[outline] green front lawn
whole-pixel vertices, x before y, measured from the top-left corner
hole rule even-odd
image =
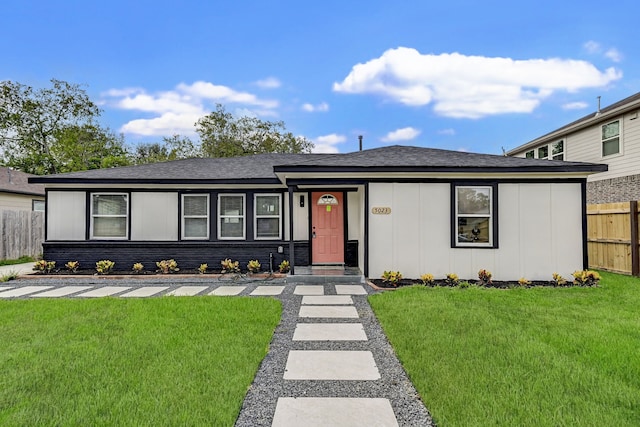
[[[371,296],[370,302],[404,367],[439,426],[640,426],[640,279],[603,272],[600,288],[540,288],[505,290],[476,288],[460,289],[413,287]]]
[[[278,300],[258,298],[166,297],[138,299],[44,299],[0,301],[0,425],[201,425],[232,426],[237,418],[245,394],[267,350],[273,332],[280,318],[281,306]]]

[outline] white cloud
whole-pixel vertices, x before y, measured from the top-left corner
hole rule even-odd
[[[567,110],[572,110],[583,109],[588,108],[589,104],[585,102],[573,102],[562,105],[562,109]]]
[[[412,127],[404,127],[406,128],[401,128],[391,132],[387,133],[388,134],[380,139],[385,142],[404,141],[411,140],[415,139],[421,132],[421,131]]]
[[[619,50],[614,47],[609,48],[605,50],[603,46],[599,43],[591,40],[585,43],[583,47],[587,53],[592,54],[600,54],[614,62],[621,62],[623,58],[622,54]]]
[[[334,133],[332,134],[317,137],[313,139],[314,145],[313,153],[338,153],[339,151],[336,145],[342,143],[346,141],[346,137],[343,135],[339,135]]]
[[[600,53],[602,50],[601,44],[595,41],[591,40],[583,44],[584,49],[588,52],[587,53],[593,54]]]
[[[256,85],[261,88],[266,89],[273,89],[281,87],[282,83],[281,84],[280,80],[275,77],[267,77],[267,78],[256,81],[255,84]]]
[[[307,103],[303,104],[302,106],[302,110],[309,112],[325,112],[329,111],[329,105],[325,102],[323,102],[319,104],[314,106],[313,104]]]
[[[173,90],[154,93],[147,93],[144,89],[138,88],[111,89],[102,94],[104,103],[119,109],[148,113],[154,117],[132,120],[121,127],[120,131],[125,133],[149,136],[156,135],[160,136],[174,134],[194,134],[195,130],[194,125],[199,118],[214,110],[216,103],[233,104],[239,105],[235,111],[248,112],[244,115],[277,116],[275,109],[278,105],[278,100],[262,99],[251,93],[237,91],[226,86],[218,85],[208,82],[198,81],[191,84],[180,83]]]
[[[609,68],[601,72],[593,65],[587,61],[554,58],[546,59],[515,60],[511,58],[468,56],[457,53],[435,55],[423,54],[414,49],[401,47],[386,51],[381,57],[354,66],[348,76],[341,82],[334,83],[333,91],[354,94],[370,93],[380,95],[389,100],[412,106],[423,106],[432,103],[435,112],[443,116],[458,118],[474,118],[507,113],[530,113],[546,98],[557,91],[574,92],[583,88],[602,87],[622,77],[622,72],[614,68]]]
[[[623,56],[621,52],[620,52],[615,48],[609,48],[604,54],[604,56],[608,58],[614,62],[620,62],[623,58]]]
[[[448,129],[443,129],[438,131],[437,134],[442,135],[452,136],[456,134],[456,132],[455,130],[451,128],[446,128]]]

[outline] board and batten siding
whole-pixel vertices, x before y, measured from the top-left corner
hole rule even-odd
[[[131,240],[136,241],[178,241],[178,202],[179,196],[177,192],[131,192]]]
[[[49,191],[47,194],[47,241],[64,240],[74,241],[79,240],[85,240],[86,230],[86,192],[82,191]]]
[[[535,184],[521,183],[498,184],[499,249],[451,248],[450,183],[370,183],[369,188],[369,277],[379,278],[384,270],[398,270],[407,278],[419,278],[421,274],[430,273],[441,279],[448,273],[456,273],[462,279],[477,279],[477,270],[486,269],[491,271],[495,280],[516,280],[522,276],[530,280],[550,280],[554,271],[570,278],[572,272],[582,268],[582,217],[580,184]],[[374,207],[391,207],[391,215],[376,215],[370,210]]]

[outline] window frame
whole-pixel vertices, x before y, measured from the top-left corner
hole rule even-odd
[[[566,139],[562,138],[548,145],[550,146],[549,160],[555,160],[564,161],[566,149]],[[562,149],[559,153],[554,153],[555,148],[554,145],[561,143],[562,145]],[[559,156],[561,156],[561,158],[555,158]]]
[[[218,240],[246,240],[246,231],[247,227],[246,216],[246,194],[242,193],[219,193],[217,199],[217,236]],[[242,237],[226,237],[222,236],[222,218],[240,218],[243,222],[242,233]],[[221,209],[222,205],[221,200],[224,197],[238,197],[242,198],[242,211],[241,215],[221,215]]]
[[[130,233],[130,194],[127,192],[91,192],[90,195],[90,240],[128,240]],[[94,214],[94,197],[99,196],[125,196],[126,205],[125,214],[112,215]],[[125,236],[95,236],[95,229],[94,225],[96,216],[97,217],[125,218]]]
[[[524,153],[524,157],[526,158],[530,158],[534,159],[535,158],[535,154],[536,150],[534,149],[530,150],[529,150]]]
[[[452,182],[451,187],[451,247],[459,249],[495,249],[499,248],[498,235],[498,186],[497,182]],[[484,188],[489,189],[490,198],[489,207],[489,214],[458,214],[458,188]],[[468,242],[458,242],[458,235],[459,217],[469,217],[488,218],[489,229],[488,233],[489,241],[480,243]]]
[[[541,145],[543,146],[539,146],[536,150],[538,157],[536,158],[541,159],[549,159],[549,145]],[[546,156],[541,156],[540,154],[540,150],[542,149],[546,149]]]
[[[45,212],[46,210],[46,200],[32,199],[32,211],[37,212]],[[36,209],[36,206],[41,204],[42,208],[43,209]]]
[[[210,200],[210,194],[206,193],[185,193],[181,195],[181,240],[209,240],[211,232],[210,215],[211,211]],[[186,215],[185,210],[185,197],[206,197],[206,204],[207,210],[206,215]],[[186,229],[186,219],[198,219],[205,218],[207,227],[206,232],[206,236],[188,237],[185,235]]]
[[[253,217],[254,235],[254,240],[282,240],[282,215],[283,213],[282,196],[280,193],[254,193],[253,203],[254,219]],[[262,237],[258,236],[258,218],[278,218],[278,237]],[[258,209],[257,198],[260,197],[278,197],[278,215],[258,215]]]
[[[608,121],[600,126],[600,151],[602,159],[607,158],[615,157],[623,154],[623,146],[622,142],[623,128],[623,120],[620,118],[614,120]],[[605,139],[603,135],[603,128],[616,122],[618,122],[618,133],[616,136]],[[614,139],[614,138],[618,138],[618,152],[605,155],[604,152],[604,147],[605,143],[610,141]]]

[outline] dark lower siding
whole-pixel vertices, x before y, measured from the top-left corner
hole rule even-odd
[[[256,259],[261,263],[263,271],[269,271],[270,254],[273,254],[273,267],[276,271],[279,264],[285,259],[289,260],[289,247],[288,242],[239,242],[235,243],[203,242],[126,242],[83,241],[79,242],[44,242],[43,247],[43,258],[48,261],[54,261],[59,268],[69,261],[79,261],[81,268],[94,268],[96,261],[107,259],[116,262],[115,270],[124,271],[131,270],[133,264],[139,262],[145,266],[145,270],[155,270],[156,262],[165,259],[175,259],[182,270],[193,270],[203,263],[207,263],[210,269],[219,269],[221,260],[228,258],[239,261],[242,270],[244,271],[249,260]],[[295,242],[295,265],[309,265],[309,245],[307,241]],[[278,247],[282,247],[283,253],[278,253]]]

